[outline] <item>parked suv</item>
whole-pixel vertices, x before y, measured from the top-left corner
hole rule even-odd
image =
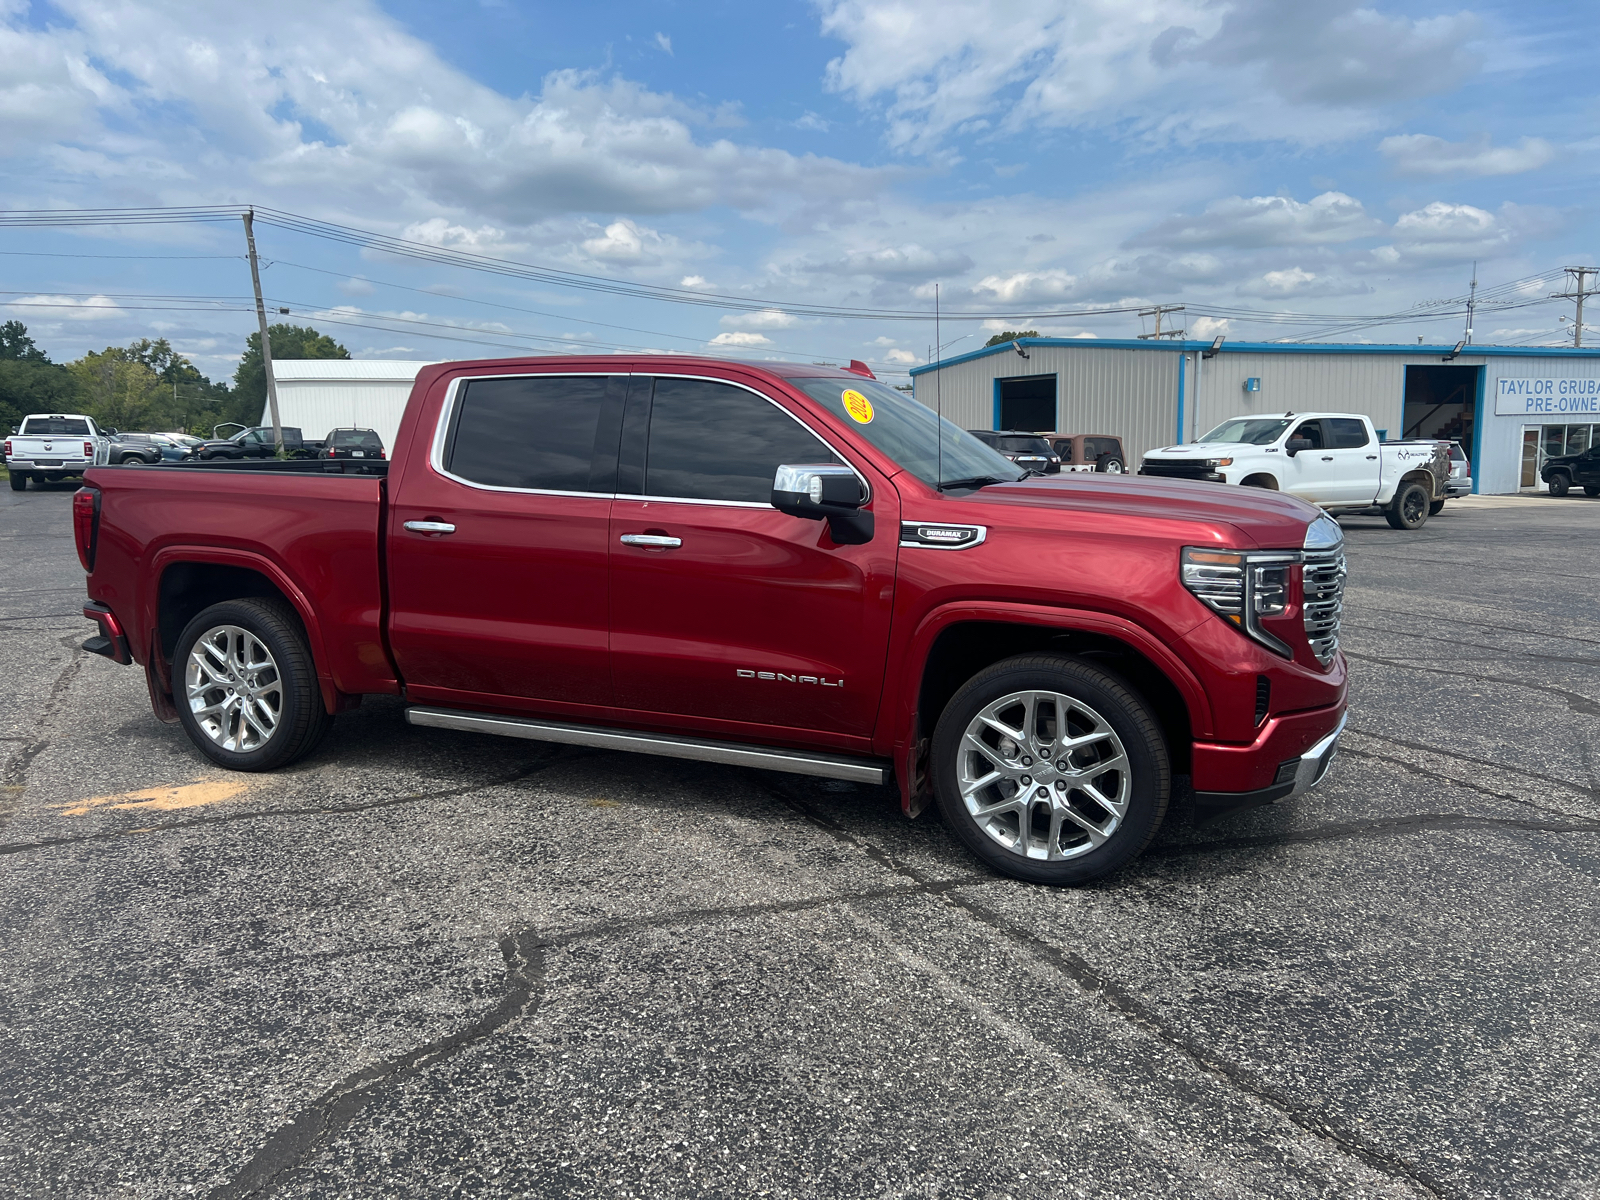
[[[1581,486],[1586,495],[1591,497],[1600,496],[1600,446],[1575,454],[1550,457],[1545,463],[1540,474],[1548,487],[1549,493],[1554,496],[1566,496],[1574,485]]]
[[[110,434],[110,462],[115,465],[148,465],[163,461],[163,445],[154,435],[145,433],[120,433]]]
[[[376,432],[370,429],[346,428],[330,431],[318,456],[325,459],[353,458],[362,459],[384,459],[386,455],[382,440]]]
[[[1061,459],[1042,434],[1019,431],[1003,431],[969,430],[971,434],[1020,467],[1042,474],[1058,474],[1061,469]]]
[[[1127,457],[1121,438],[1113,435],[1096,435],[1049,433],[1042,435],[1061,460],[1061,469],[1070,472],[1097,472],[1119,474],[1126,472]]]

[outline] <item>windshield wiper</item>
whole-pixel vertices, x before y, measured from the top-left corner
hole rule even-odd
[[[978,488],[992,484],[1006,482],[1014,482],[1018,480],[985,475],[971,477],[955,480],[947,480],[938,484],[938,490],[943,491],[955,489]]]

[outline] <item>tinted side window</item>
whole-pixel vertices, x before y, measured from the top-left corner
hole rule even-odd
[[[499,487],[568,491],[590,491],[592,461],[608,385],[608,378],[543,376],[527,378],[479,379],[464,384],[454,415],[444,463],[448,472],[476,483]]]
[[[1094,460],[1104,455],[1118,455],[1118,444],[1115,439],[1107,438],[1090,438],[1085,440],[1085,457],[1089,460]]]
[[[765,503],[769,502],[778,465],[839,461],[824,443],[775,405],[753,393],[728,384],[699,380],[662,378],[655,380],[645,473],[645,495]]]
[[[1330,428],[1330,448],[1358,448],[1368,445],[1368,437],[1365,426],[1361,420],[1332,418],[1323,423]]]
[[[1311,441],[1313,449],[1321,449],[1326,447],[1323,439],[1322,426],[1320,421],[1313,420],[1304,422],[1290,435],[1290,439],[1305,439]]]

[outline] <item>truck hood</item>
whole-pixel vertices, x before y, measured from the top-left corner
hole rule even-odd
[[[1184,458],[1205,458],[1228,457],[1238,454],[1260,453],[1265,447],[1251,443],[1216,443],[1196,443],[1171,446],[1147,452],[1146,457],[1154,455],[1165,456],[1180,456]]]
[[[987,486],[972,493],[961,501],[973,521],[996,526],[1050,523],[1053,513],[1061,513],[1063,526],[1077,526],[1084,515],[1138,518],[1167,529],[1190,544],[1215,544],[1237,549],[1300,548],[1308,526],[1322,514],[1318,507],[1291,495],[1263,489],[1237,487],[1214,483],[1083,473],[1068,473]]]

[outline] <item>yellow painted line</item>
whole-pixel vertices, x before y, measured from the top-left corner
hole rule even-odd
[[[90,798],[61,808],[62,815],[75,816],[84,815],[92,811],[135,809],[163,811],[205,806],[233,799],[248,789],[253,781],[231,778],[196,781],[185,785],[161,786],[120,794]]]

